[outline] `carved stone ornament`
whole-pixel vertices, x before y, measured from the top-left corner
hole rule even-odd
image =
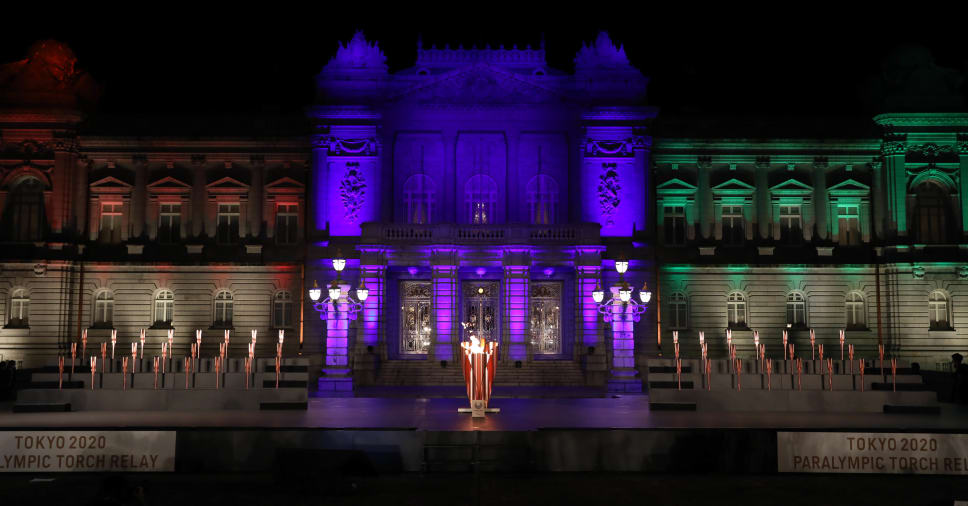
[[[333,156],[349,155],[350,156],[374,156],[378,154],[378,141],[374,138],[348,139],[342,139],[335,137],[327,137],[324,144],[328,149],[328,155]]]
[[[556,299],[559,297],[561,284],[557,283],[533,283],[531,286],[531,298],[551,298]]]
[[[960,266],[958,270],[958,275],[961,280],[968,280],[968,266]]]
[[[346,171],[340,183],[339,193],[342,204],[344,208],[344,217],[348,223],[356,223],[358,219],[358,213],[364,204],[367,185],[365,177],[359,167],[359,163],[346,163]]]
[[[47,268],[46,264],[42,264],[38,263],[33,266],[33,271],[35,275],[36,276],[40,277],[45,276]]]
[[[432,287],[430,282],[406,282],[404,285],[404,297],[411,298],[430,299],[432,292]]]
[[[912,269],[912,274],[915,280],[916,279],[924,279],[925,274],[925,270],[923,266],[914,266]]]
[[[944,145],[940,146],[934,143],[927,143],[923,144],[913,144],[909,146],[907,152],[908,156],[918,159],[934,161],[940,159],[954,159],[958,154],[958,150],[956,146],[948,145]]]
[[[957,135],[956,147],[959,154],[964,155],[968,155],[968,133],[962,133]]]
[[[643,137],[635,137],[622,140],[587,140],[585,144],[585,152],[586,156],[606,157],[630,157],[634,156],[634,148],[645,146],[645,142]]]
[[[903,134],[889,134],[884,136],[881,146],[881,153],[886,156],[891,155],[904,154],[906,151],[906,136]]]
[[[614,226],[614,215],[621,202],[619,195],[621,187],[617,164],[611,163],[602,163],[602,172],[599,177],[599,182],[597,190],[597,194],[601,211],[605,219],[605,226]]]

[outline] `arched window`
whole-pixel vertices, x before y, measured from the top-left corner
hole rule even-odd
[[[727,300],[728,328],[743,329],[747,328],[747,305],[745,295],[739,292],[733,292],[728,295]]]
[[[26,328],[29,324],[29,307],[30,301],[28,293],[26,289],[15,289],[11,292],[7,324],[7,328]]]
[[[93,315],[94,319],[93,323],[93,327],[104,328],[111,328],[113,325],[113,319],[114,301],[112,292],[109,290],[101,290],[95,294]]]
[[[154,303],[154,326],[159,327],[168,327],[172,324],[174,297],[172,291],[165,289],[157,292]]]
[[[407,211],[407,222],[414,224],[431,224],[436,201],[436,189],[433,180],[428,176],[421,174],[415,174],[408,178],[405,183],[403,188],[404,194],[404,200]]]
[[[44,184],[36,178],[30,177],[22,180],[11,191],[4,215],[4,226],[7,237],[13,241],[29,242],[42,240],[47,226],[44,205]]]
[[[786,301],[786,322],[788,326],[803,328],[807,326],[806,319],[806,304],[804,295],[799,292],[792,292],[788,294]]]
[[[221,290],[216,295],[214,300],[213,327],[232,327],[234,300],[233,294],[227,290]]]
[[[930,293],[929,298],[929,321],[931,330],[951,330],[950,319],[950,313],[949,309],[948,298],[945,293],[939,290],[935,290]]]
[[[914,217],[912,225],[915,230],[916,242],[924,244],[943,244],[948,242],[948,224],[951,223],[949,208],[949,197],[941,186],[932,182],[925,182],[917,186]]]
[[[486,175],[475,175],[469,179],[465,185],[465,193],[466,213],[469,223],[476,224],[491,224],[495,222],[496,201],[497,193],[497,186],[493,179]]]
[[[864,297],[860,292],[853,291],[848,293],[845,299],[846,321],[848,330],[852,329],[857,330],[866,329],[866,309]]]
[[[672,292],[668,298],[668,311],[667,320],[671,329],[683,329],[688,328],[688,315],[687,298],[682,292]]]
[[[279,329],[292,327],[293,323],[293,304],[291,292],[286,291],[279,291],[274,295],[273,302],[273,327]]]
[[[540,174],[530,179],[526,187],[530,220],[531,224],[539,224],[543,225],[556,223],[557,219],[559,191],[557,182],[550,176]]]

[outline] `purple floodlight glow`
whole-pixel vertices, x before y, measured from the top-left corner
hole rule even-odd
[[[411,277],[416,276],[416,275],[418,271],[417,267],[413,266],[407,268],[407,272],[409,273]]]
[[[554,274],[554,270],[552,267],[548,267],[543,270],[543,274],[547,277],[549,278]]]
[[[486,272],[486,269],[483,267],[479,267],[475,269],[475,273],[479,276],[477,277],[483,277]]]

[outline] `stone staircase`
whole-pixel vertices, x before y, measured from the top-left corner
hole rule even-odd
[[[573,361],[556,361],[546,360],[523,363],[521,368],[516,368],[513,361],[499,361],[495,381],[495,386],[585,386],[585,377],[579,364]],[[463,385],[463,377],[459,366],[449,361],[446,367],[441,367],[439,362],[423,360],[394,360],[381,363],[375,384],[382,386],[427,385]]]

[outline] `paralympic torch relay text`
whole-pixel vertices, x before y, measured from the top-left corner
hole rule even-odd
[[[778,470],[782,472],[914,474],[943,474],[968,475],[968,435],[954,434],[857,433],[777,432]]]
[[[34,432],[8,431],[0,433],[0,472],[89,472],[96,471],[159,472],[174,471],[175,455],[175,431],[38,431]]]

